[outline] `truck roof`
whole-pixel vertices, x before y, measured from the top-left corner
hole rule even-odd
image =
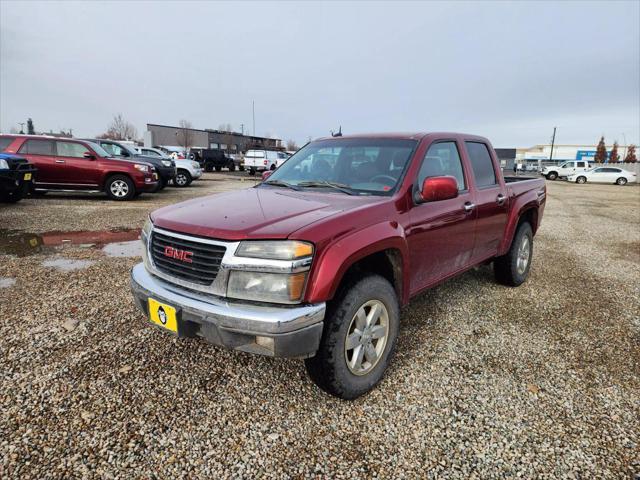
[[[339,136],[337,137],[330,136],[317,138],[316,140],[326,140],[333,139],[337,140],[344,139],[362,139],[367,138],[390,139],[420,140],[429,135],[440,136],[457,136],[462,135],[471,138],[483,138],[476,135],[457,132],[380,132],[378,133],[363,133]]]

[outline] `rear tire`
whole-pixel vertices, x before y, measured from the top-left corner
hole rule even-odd
[[[188,186],[192,183],[192,178],[190,174],[187,170],[179,169],[176,175],[173,180],[174,186],[179,188],[183,188]]]
[[[245,169],[244,165],[240,165],[239,168],[240,171],[244,171]]]
[[[555,172],[551,172],[546,175],[546,177],[547,179],[553,181],[557,179],[558,178],[558,174]]]
[[[270,167],[271,172],[272,171],[276,169],[276,165],[274,164],[273,163]]]
[[[128,176],[122,175],[114,175],[109,177],[105,183],[105,191],[110,199],[120,201],[130,200],[135,197],[136,191],[135,186],[132,180]]]
[[[206,164],[205,164],[204,168],[206,172],[212,172],[213,170],[213,165],[212,165],[208,163]]]
[[[256,175],[256,170],[251,168],[249,170],[249,175],[253,176]]]
[[[494,260],[494,272],[497,282],[504,285],[516,287],[520,285],[528,278],[533,254],[533,234],[531,226],[528,222],[524,222],[518,227],[510,248],[506,254]]]
[[[236,167],[235,168],[235,164],[231,163],[233,164],[230,164],[228,168],[230,172],[231,172],[235,171]]]
[[[587,180],[585,176],[580,176],[576,178],[576,183],[580,184],[584,184],[588,181]]]
[[[215,170],[216,172],[220,172],[222,168],[221,166],[215,166]]]
[[[627,184],[627,179],[623,177],[621,177],[617,179],[616,182],[617,185],[623,186]]]
[[[373,389],[381,380],[393,354],[399,328],[399,308],[396,293],[392,285],[384,278],[378,275],[368,275],[354,283],[348,284],[329,307],[324,322],[324,328],[319,348],[315,356],[305,360],[305,366],[310,377],[321,389],[337,397],[345,399],[354,399]]]

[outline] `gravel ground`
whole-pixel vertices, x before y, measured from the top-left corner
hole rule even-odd
[[[128,271],[139,260],[85,245],[62,245],[24,256],[0,255],[0,387],[0,478],[207,478],[238,477],[293,478],[578,477],[632,478],[640,472],[640,187],[580,186],[553,181],[528,283],[514,290],[495,284],[489,267],[480,267],[419,297],[403,313],[397,355],[381,386],[355,402],[340,401],[324,394],[307,379],[302,362],[259,357],[210,346],[198,340],[177,340],[150,326],[135,308],[128,287]],[[99,199],[82,200],[53,196],[0,207],[0,224],[31,232],[139,227],[150,209],[187,197],[248,186],[239,175],[208,175],[192,189],[173,190],[123,205]],[[54,268],[63,259],[80,268]]]

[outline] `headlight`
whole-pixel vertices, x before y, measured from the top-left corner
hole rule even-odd
[[[148,172],[150,171],[149,166],[141,164],[134,164],[134,168],[138,169],[140,171],[144,172]]]
[[[257,272],[239,271],[231,271],[229,277],[227,291],[227,296],[231,298],[278,303],[295,303],[299,302],[302,296],[306,279],[307,272],[291,274],[281,274]]]
[[[163,165],[167,167],[171,167],[172,166],[172,162],[169,160],[162,160]]]
[[[142,228],[142,235],[148,238],[151,232],[153,225],[152,221],[151,220],[148,216]]]
[[[8,162],[4,159],[0,159],[0,169],[9,169],[9,167]]]
[[[236,251],[234,255],[241,257],[259,258],[263,259],[282,260],[292,260],[311,256],[313,253],[313,245],[309,243],[300,241],[242,241]]]

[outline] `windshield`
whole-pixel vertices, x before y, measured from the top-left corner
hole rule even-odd
[[[86,141],[86,142],[95,152],[97,154],[101,157],[110,157],[111,155],[104,149],[99,145],[97,143]]]
[[[374,194],[378,195],[391,194],[396,187],[401,176],[418,141],[401,139],[341,139],[337,138],[313,142],[304,147],[288,159],[267,179],[266,183],[283,184],[304,188],[330,188],[338,186],[358,194]]]

